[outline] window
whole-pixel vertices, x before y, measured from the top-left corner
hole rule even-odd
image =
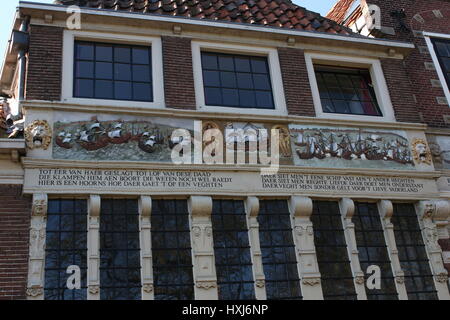
[[[405,274],[405,284],[409,300],[425,300],[438,299],[426,251],[414,206],[413,204],[394,204],[394,212],[391,220],[394,226],[394,231],[401,267]]]
[[[369,70],[343,67],[339,67],[320,65],[315,65],[314,67],[322,108],[324,113],[350,114],[356,115],[377,116],[383,116],[378,106]]]
[[[260,211],[258,215],[260,243],[262,254],[262,260],[266,283],[266,291],[268,299],[287,299],[291,300],[302,299],[296,257],[295,247],[292,233],[291,220],[286,200],[265,200],[260,202]]]
[[[74,80],[73,97],[86,98],[122,100],[153,102],[152,76],[152,66],[151,47],[88,42],[82,41],[75,41]]]
[[[440,39],[436,39],[436,38],[432,40],[432,41],[436,55],[437,55],[439,62],[440,65],[448,86],[450,86],[450,40]]]
[[[247,108],[275,109],[268,63],[267,57],[250,56],[208,52],[201,52],[201,59],[205,100],[205,104],[209,106],[217,106]]]
[[[224,300],[243,300],[255,299],[254,285],[249,243],[249,238],[245,211],[243,201],[223,200],[213,200],[212,220],[215,260],[218,283],[219,299]]]
[[[356,294],[348,255],[338,202],[318,201],[314,201],[312,219],[314,231],[314,239],[319,267],[321,275],[323,295],[325,300],[356,300]]]
[[[152,229],[152,245],[155,300],[194,300],[194,295],[193,267],[192,262],[189,220],[187,204],[187,200],[152,200],[152,207],[151,221]]]
[[[100,295],[101,299],[108,300],[141,300],[140,259],[139,226],[138,201],[130,199],[102,199],[100,218],[100,285],[101,283]]]
[[[388,253],[380,218],[376,204],[372,203],[365,203],[355,202],[356,212],[353,218],[355,226],[355,231],[357,246],[359,255],[360,264],[364,274],[370,265],[376,265],[380,267],[381,273],[381,288],[369,290],[366,286],[366,293],[369,300],[397,300],[398,298],[393,276],[390,259]]]
[[[46,236],[45,261],[45,282],[44,295],[46,300],[85,300],[87,291],[86,273],[87,269],[87,200],[61,199],[48,200],[48,206]],[[72,265],[79,266],[81,273],[81,289],[67,289],[67,281],[71,274],[67,274],[67,268]]]

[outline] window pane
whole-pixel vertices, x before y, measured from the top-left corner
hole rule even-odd
[[[74,92],[75,96],[85,98],[92,98],[94,94],[94,81],[92,80],[77,79],[75,82],[75,88]]]
[[[209,53],[202,52],[202,63],[205,92],[205,101],[206,105],[237,107],[274,109],[274,104],[270,79],[267,67],[267,58],[215,53],[207,52]],[[229,90],[231,89],[242,89],[240,90]],[[212,71],[218,69],[221,71]]]
[[[151,81],[151,77],[150,68],[149,66],[136,65],[138,66],[133,66],[133,81],[145,82],[149,82]]]
[[[148,64],[150,63],[149,58],[150,54],[149,53],[149,49],[139,48],[133,48],[132,50],[133,60],[133,64]]]
[[[368,70],[316,65],[315,71],[320,95],[322,99],[322,107],[324,112],[329,113],[336,113],[375,116],[382,116],[376,101],[376,97],[371,84],[370,74]]]
[[[224,300],[255,299],[252,267],[245,210],[243,201],[223,200],[213,200],[212,221],[215,257],[218,282],[219,299]]]
[[[75,54],[75,59],[88,59],[93,61],[75,61],[74,84],[74,96],[77,97],[105,99],[130,100],[143,101],[153,101],[152,84],[151,55],[150,48],[146,47],[111,44],[97,43],[75,42],[76,49]],[[84,78],[92,79],[95,81],[80,81]]]
[[[113,76],[113,67],[112,63],[102,62],[97,62],[96,65],[96,78],[99,79],[105,79],[112,80]]]
[[[417,215],[413,204],[407,203],[396,203],[394,206],[394,212],[391,220],[394,226],[394,232],[396,244],[398,249],[401,268],[405,273],[405,284],[409,299],[413,300],[422,299],[421,295],[427,293],[427,299],[437,300],[438,299],[428,258],[422,237]]]
[[[141,300],[140,258],[139,231],[137,222],[139,218],[138,205],[138,201],[130,199],[102,199],[102,203],[100,217],[100,275],[100,296],[102,300]],[[136,223],[131,229],[122,223],[127,220],[135,220]]]
[[[46,300],[86,300],[87,284],[86,278],[87,270],[87,200],[63,199],[53,199],[48,201],[47,224],[45,255],[45,277],[44,296]],[[68,267],[74,265],[79,266],[81,273],[81,289],[67,289],[67,281],[71,274],[66,273]],[[78,210],[74,210],[76,206]]]
[[[347,249],[338,203],[329,201],[313,201],[313,213],[311,217],[314,230],[314,240],[321,277],[324,299],[329,300],[343,299],[348,300],[356,300],[356,294]]]
[[[259,231],[263,268],[265,276],[267,297],[269,300],[280,299],[284,299],[295,300],[302,299],[295,250],[292,233],[291,220],[286,200],[264,200],[260,202],[260,211],[257,218],[259,225]]]
[[[94,74],[94,66],[93,62],[79,61],[77,62],[76,63],[76,68],[75,66],[76,71],[75,72],[75,76],[78,78],[93,78]]]
[[[113,83],[112,81],[98,80],[96,81],[95,82],[95,97],[97,98],[112,99],[113,97]]]
[[[449,40],[439,39],[433,39],[432,41],[434,45],[437,56],[448,86],[450,87],[450,42]]]
[[[355,232],[360,264],[363,272],[366,273],[367,268],[371,265],[377,265],[381,271],[381,285],[380,289],[368,289],[366,286],[366,293],[369,300],[397,300],[398,297],[391,266],[390,260],[379,213],[375,203],[369,203],[355,202],[355,207],[356,211],[353,220],[355,227]],[[369,275],[365,275],[367,281]]]
[[[102,45],[98,44],[97,46],[96,44],[96,61],[103,61],[112,62],[113,56],[113,49],[111,46],[107,45]]]
[[[134,83],[133,86],[133,99],[139,101],[152,101],[152,88],[150,84],[142,83]]]
[[[151,222],[152,228],[152,243],[153,265],[155,300],[190,300],[194,299],[194,292],[193,271],[190,241],[190,233],[188,209],[186,200],[154,200],[152,206]],[[174,242],[166,241],[173,238]]]
[[[114,89],[115,94],[115,98],[121,100],[131,100],[132,98],[132,86],[131,82],[121,82],[117,81],[116,83],[115,81],[115,91]]]
[[[79,43],[75,45],[76,51],[76,58],[78,59],[89,60],[93,60],[94,58],[94,46],[91,44],[81,43]]]

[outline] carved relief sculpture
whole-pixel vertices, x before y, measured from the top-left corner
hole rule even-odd
[[[431,152],[428,146],[428,145],[424,139],[416,138],[414,138],[412,142],[412,149],[414,161],[420,164],[424,164],[431,165],[432,163],[432,159]]]
[[[25,138],[26,144],[29,149],[34,149],[41,148],[45,150],[49,147],[51,142],[52,136],[52,132],[50,126],[46,120],[35,120],[25,128]]]

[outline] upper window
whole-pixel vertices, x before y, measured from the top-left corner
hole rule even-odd
[[[243,108],[275,109],[267,57],[251,56],[206,52],[201,53],[205,103],[208,106],[236,107]]]
[[[314,68],[321,101],[322,107],[324,113],[333,113],[372,116],[383,116],[377,102],[369,70],[353,68],[328,66],[322,65],[315,65]]]
[[[448,86],[450,86],[450,40],[438,39],[434,39],[432,40],[435,50],[437,56]]]
[[[153,100],[151,54],[151,47],[87,42],[83,41],[75,41],[74,72],[74,81],[73,96],[79,98],[87,98],[152,102]]]

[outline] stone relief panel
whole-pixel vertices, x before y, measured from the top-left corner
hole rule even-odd
[[[430,149],[434,164],[436,169],[441,169],[450,170],[450,136],[437,136],[427,135],[428,144]]]
[[[100,160],[116,160],[162,162],[171,162],[171,151],[174,145],[183,142],[171,137],[173,131],[180,128],[188,130],[193,137],[193,120],[156,118],[141,120],[112,120],[100,121],[95,117],[90,121],[66,122],[55,122],[54,127],[55,135],[53,149],[53,157],[57,159]]]
[[[414,169],[414,164],[413,157],[409,143],[405,132],[399,131],[393,131],[375,130],[352,128],[332,128],[316,126],[312,126],[290,125],[291,142],[294,160],[295,165],[304,166],[320,167],[367,168]]]

